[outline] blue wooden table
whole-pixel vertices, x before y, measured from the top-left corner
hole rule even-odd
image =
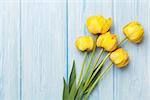
[[[144,27],[145,31],[145,35],[144,39],[141,44],[136,45],[130,42],[127,42],[122,45],[128,52],[130,56],[130,62],[127,68],[121,69],[117,69],[114,65],[111,69],[104,77],[99,84],[90,97],[90,100],[150,100],[150,32],[149,34],[150,28],[150,1],[148,0],[65,0],[0,0],[0,100],[61,100],[62,96],[63,82],[63,75],[67,80],[67,73],[70,73],[72,62],[74,58],[76,61],[76,68],[78,76],[81,69],[81,65],[83,58],[83,54],[76,50],[74,43],[76,37],[82,35],[91,35],[86,28],[85,22],[87,17],[91,15],[102,15],[106,17],[113,17],[113,26],[110,32],[118,34],[120,40],[124,36],[122,33],[122,27],[130,21],[135,20],[139,21]]]

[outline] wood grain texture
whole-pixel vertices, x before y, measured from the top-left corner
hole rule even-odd
[[[14,3],[10,3],[13,1],[11,0],[9,2],[5,1],[1,1],[0,4],[0,100],[20,100],[20,19],[19,21],[20,14],[19,1],[15,0],[14,1]]]
[[[112,17],[112,1],[110,0],[108,0],[101,2],[97,0],[93,1],[89,0],[77,1],[72,0],[68,0],[68,34],[69,51],[68,49],[69,56],[69,70],[71,70],[71,65],[74,58],[75,60],[77,65],[76,67],[78,76],[80,72],[83,59],[83,53],[82,53],[76,49],[74,44],[76,36],[77,37],[83,35],[89,35],[93,36],[92,34],[87,31],[86,24],[86,20],[88,16],[95,15],[102,15],[106,17]],[[96,100],[100,99],[101,100],[112,100],[113,98],[113,71],[111,68],[108,75],[103,78],[105,79],[101,81],[104,81],[95,89],[90,98],[91,99]],[[94,58],[95,60],[100,50],[99,48],[95,54],[95,56]],[[105,96],[106,93],[109,93],[109,96]],[[88,58],[86,62],[88,63]],[[93,62],[94,64],[94,59]]]
[[[66,7],[66,3],[64,2],[48,2],[42,1],[38,2],[34,1],[32,2],[22,1],[21,4],[21,21],[22,27],[21,25],[22,35],[22,100],[60,100],[62,99],[63,79],[62,81],[64,74],[65,76],[65,50],[66,20],[66,13],[65,15]]]
[[[146,58],[147,59],[145,55],[147,55],[147,51],[145,47],[147,47],[148,39],[149,35],[147,31],[148,20],[147,16],[147,9],[144,9],[148,7],[147,3],[144,1],[138,1],[138,0],[134,2],[126,1],[115,0],[114,11],[115,19],[114,17],[115,27],[115,31],[119,36],[120,40],[123,36],[122,31],[122,27],[130,21],[135,20],[140,22],[143,26],[145,30],[145,36],[143,41],[139,44],[135,44],[128,41],[121,46],[124,47],[126,49],[130,56],[130,62],[127,68],[121,69],[115,69],[114,76],[114,100],[148,100],[149,97],[148,96],[147,92],[145,91],[147,87],[147,82],[145,81],[149,79],[147,76],[147,70],[148,65],[147,62]]]
[[[146,0],[91,0],[24,0],[0,0],[0,100],[62,100],[63,76],[67,79],[70,72],[73,60],[74,58],[76,61],[76,68],[78,76],[81,69],[81,65],[83,58],[83,54],[76,49],[74,44],[75,38],[81,35],[89,35],[95,37],[88,32],[85,24],[87,16],[96,15],[102,15],[106,17],[113,17],[113,25],[110,31],[118,35],[120,41],[124,36],[122,33],[122,27],[130,21],[135,20],[139,21],[143,25],[145,30],[145,34],[144,39],[141,44],[134,44],[128,41],[120,46],[126,49],[130,56],[130,62],[127,68],[121,69],[117,69],[114,65],[112,68],[103,78],[97,87],[90,96],[90,100],[149,100],[150,96],[150,51],[150,39],[149,29],[150,21],[150,1]],[[99,49],[96,52],[95,59],[98,53]]]

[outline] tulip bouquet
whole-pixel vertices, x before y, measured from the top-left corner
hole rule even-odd
[[[126,66],[129,62],[129,58],[128,54],[126,50],[120,47],[121,44],[126,40],[128,40],[134,43],[138,43],[142,40],[144,32],[143,28],[140,23],[136,21],[132,21],[123,27],[123,32],[125,36],[119,43],[117,40],[117,35],[115,34],[111,34],[109,31],[110,28],[112,23],[112,18],[107,19],[102,16],[91,16],[87,18],[86,25],[89,32],[95,35],[97,35],[96,40],[89,36],[81,36],[76,39],[75,44],[78,50],[84,52],[84,57],[82,65],[82,68],[77,82],[76,84],[76,80],[75,61],[73,61],[73,64],[69,79],[69,82],[64,81],[63,100],[82,100],[82,99],[86,100],[99,81],[100,81],[105,73],[111,68],[112,64],[115,64],[117,68],[122,68]],[[92,61],[97,47],[102,49],[99,52],[97,59],[94,61],[94,65],[92,65]],[[90,58],[86,67],[85,66],[85,61],[86,63],[88,53],[90,53]],[[110,61],[105,68],[104,65],[108,58],[110,58]],[[107,54],[102,60],[101,58],[101,57],[105,51]]]

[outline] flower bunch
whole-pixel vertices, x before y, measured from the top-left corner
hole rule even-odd
[[[116,34],[113,34],[109,32],[112,22],[112,18],[105,18],[102,16],[91,16],[87,18],[86,25],[89,32],[95,35],[99,35],[98,36],[95,41],[92,37],[88,36],[81,36],[76,39],[75,44],[76,48],[80,51],[84,52],[84,57],[82,65],[82,68],[79,77],[78,83],[76,83],[76,76],[75,67],[75,63],[74,61],[73,65],[69,80],[69,81],[68,85],[67,83],[64,79],[64,87],[63,96],[63,100],[79,100],[83,99],[86,100],[92,91],[99,81],[107,71],[111,68],[112,64],[115,64],[117,68],[121,68],[126,66],[129,62],[129,56],[126,50],[120,47],[119,45],[120,45],[126,40],[128,40],[134,43],[139,43],[142,39],[144,34],[144,30],[140,23],[135,21],[132,21],[123,27],[123,32],[125,35],[125,37],[119,42],[118,43],[118,38]],[[101,50],[100,50],[97,58],[94,62],[94,65],[92,65],[92,61],[95,53],[96,48],[101,48]],[[108,58],[110,58],[110,61],[104,70],[101,69]],[[90,53],[90,58],[88,62],[88,64],[85,68],[85,63],[87,58],[87,54]],[[106,56],[101,60],[100,59],[103,53],[104,52],[108,52]]]

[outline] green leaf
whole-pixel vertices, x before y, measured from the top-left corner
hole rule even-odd
[[[69,93],[71,91],[72,87],[76,81],[76,74],[75,65],[75,61],[73,61],[73,63],[71,73],[69,79]]]
[[[69,81],[69,93],[68,100],[74,100],[75,99],[76,89],[76,74],[75,65],[75,61],[73,61],[72,69],[70,74]]]
[[[83,89],[85,82],[81,81],[81,83],[77,91],[76,96],[76,100],[81,100],[84,92]]]
[[[96,80],[101,73],[101,72],[103,68],[103,65],[96,74],[95,76],[90,83],[87,88],[85,92],[84,90],[84,93],[85,95],[88,90]],[[97,69],[99,65],[98,65],[93,72],[94,73]]]
[[[66,82],[64,78],[63,79],[64,83],[63,94],[63,100],[68,100],[69,91],[69,87]]]
[[[76,82],[75,80],[72,86],[71,90],[69,94],[68,100],[75,100],[76,88]]]

